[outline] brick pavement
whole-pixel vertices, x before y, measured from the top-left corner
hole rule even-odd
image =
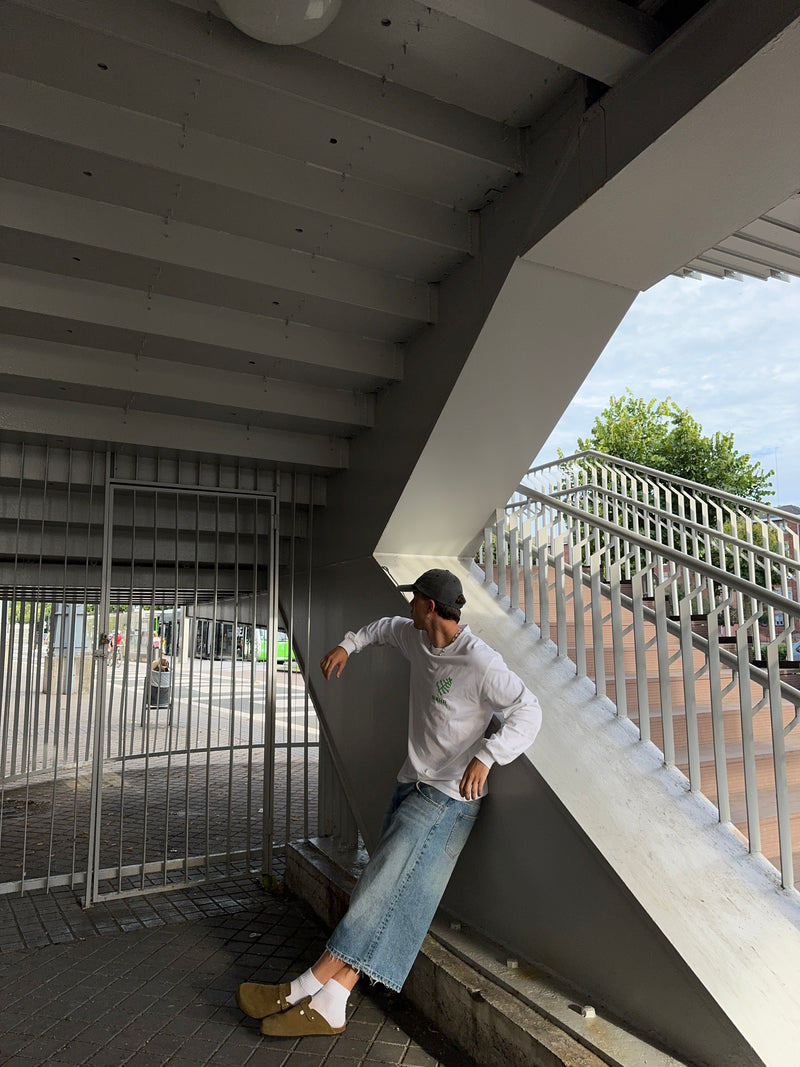
[[[107,1067],[201,1067],[205,1064],[262,1067],[351,1067],[382,1063],[415,1067],[476,1067],[471,1061],[450,1047],[402,998],[365,984],[351,998],[346,1033],[331,1038],[269,1039],[260,1037],[257,1023],[241,1015],[232,996],[242,980],[273,982],[287,979],[314,961],[324,944],[325,934],[317,922],[292,897],[266,895],[253,876],[244,874],[230,881],[142,897],[114,900],[83,912],[73,892],[65,889],[0,900],[0,1062],[8,1067],[37,1067],[41,1064]]]
[[[255,861],[261,851],[263,757],[244,752],[232,764],[226,754],[213,754],[207,763],[203,753],[195,754],[192,765],[175,763],[168,769],[165,759],[153,760],[147,770],[136,766],[126,770],[124,795],[118,765],[109,764],[103,778],[103,806],[100,859],[101,867],[116,868],[121,857],[126,864],[186,856],[199,856],[250,851]],[[0,884],[19,880],[23,865],[28,879],[85,872],[87,863],[91,776],[88,770],[77,776],[5,789],[0,805],[3,816],[0,837]],[[306,788],[306,768],[303,750],[291,760],[291,781],[287,781],[286,752],[276,752],[274,787],[274,845],[279,848],[288,840],[316,833],[317,785],[317,751],[308,752],[308,792]],[[139,875],[123,881],[118,888],[135,888],[141,880]],[[101,892],[117,890],[116,878],[101,884]],[[146,881],[156,885],[160,878],[148,875]],[[176,870],[173,877],[183,880],[182,871]]]
[[[281,981],[299,973],[319,955],[326,937],[318,922],[290,897],[267,895],[247,865],[207,871],[213,881],[185,888],[102,901],[87,911],[80,907],[83,886],[0,895],[0,1064],[21,1067],[45,1064],[201,1067],[206,1064],[253,1065],[260,1067],[355,1067],[362,1064],[393,1064],[408,1067],[474,1067],[425,1022],[403,998],[366,985],[351,997],[348,1027],[343,1036],[289,1040],[265,1039],[235,1005],[234,990],[241,980]],[[104,775],[101,864],[176,855],[205,853],[207,829],[209,852],[259,848],[261,816],[255,787],[263,773],[258,750],[238,753],[232,766],[226,754],[199,755],[188,765],[159,756],[149,758],[146,778],[135,762],[125,771],[124,803],[118,762],[107,763]],[[0,883],[60,874],[84,871],[88,845],[89,767],[27,782],[7,783],[2,790]],[[275,844],[315,830],[317,777],[316,746],[296,748],[288,769],[285,748],[275,753]],[[273,873],[283,876],[279,856]],[[148,886],[160,879],[147,875]]]
[[[166,730],[166,711],[154,716],[147,742],[135,716],[132,733],[124,727],[125,715],[111,716],[104,748],[103,784],[100,865],[107,869],[148,862],[240,852],[256,857],[261,849],[264,749],[247,745],[251,724],[249,715],[234,715],[237,748],[207,751],[193,733],[193,751],[186,752],[186,731],[177,728],[186,707],[175,705],[175,729]],[[91,765],[84,764],[39,770],[0,782],[0,883],[17,883],[24,873],[28,881],[86,872],[90,807]],[[316,833],[317,781],[316,719],[311,708],[306,723],[303,679],[294,673],[279,677],[277,740],[286,744],[288,683],[291,679],[293,716],[291,759],[287,768],[287,747],[279,747],[275,753],[274,784],[274,846]],[[39,747],[30,749],[32,769],[34,752],[56,752],[45,745],[46,695],[23,692],[17,695],[23,707],[29,696],[37,708]],[[215,706],[216,717],[205,722],[216,744],[229,727],[221,705]],[[135,887],[142,881],[138,875],[102,883],[102,892]],[[25,721],[20,720],[17,750],[29,752]],[[219,673],[230,677],[230,664],[216,664]],[[64,742],[61,759],[74,748]],[[238,663],[235,670],[241,675],[249,665]],[[126,761],[108,756],[126,751]],[[167,877],[184,880],[179,869]],[[147,760],[139,754],[147,748]]]

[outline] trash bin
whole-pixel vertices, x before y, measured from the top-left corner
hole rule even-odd
[[[152,670],[150,677],[150,696],[149,703],[150,707],[163,708],[170,706],[170,673],[167,671],[158,671]]]

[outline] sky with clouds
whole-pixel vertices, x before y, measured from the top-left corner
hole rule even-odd
[[[707,434],[733,431],[735,447],[775,471],[773,504],[800,504],[800,278],[789,281],[685,279],[670,276],[638,297],[534,462],[553,460],[559,447],[567,454],[575,451],[578,436],[587,436],[597,415],[604,409],[610,397],[622,395],[627,388],[646,399],[671,397],[680,407],[688,408]]]

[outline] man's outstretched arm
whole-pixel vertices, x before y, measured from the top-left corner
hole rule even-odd
[[[320,665],[325,679],[329,680],[334,673],[339,678],[348,660],[349,655],[345,648],[338,644],[322,658]]]
[[[325,679],[329,680],[333,675],[340,677],[350,655],[354,654],[371,645],[387,645],[397,648],[407,656],[404,638],[408,630],[414,631],[411,620],[398,617],[385,617],[371,623],[356,632],[348,631],[341,642],[323,657],[320,664]]]

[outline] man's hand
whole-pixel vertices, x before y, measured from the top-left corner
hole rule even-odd
[[[490,769],[481,761],[477,757],[473,757],[467,767],[462,777],[459,788],[460,795],[469,801],[479,798],[482,794],[484,785]]]
[[[325,679],[329,680],[334,673],[339,679],[349,657],[348,652],[340,645],[338,645],[322,658],[320,665]]]

